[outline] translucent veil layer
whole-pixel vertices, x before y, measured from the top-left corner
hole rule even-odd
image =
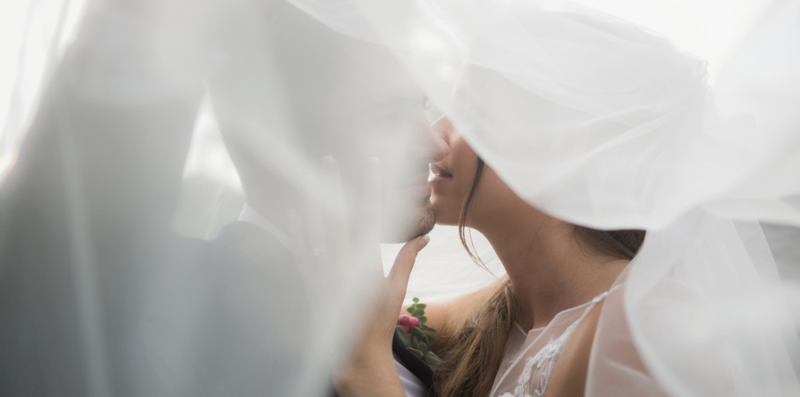
[[[649,230],[642,250],[619,280],[605,307],[594,346],[587,387],[589,396],[666,394],[680,396],[797,395],[800,367],[798,258],[781,256],[758,222],[781,223],[769,237],[800,227],[800,141],[799,126],[800,8],[795,0],[757,3],[742,13],[727,13],[726,4],[696,1],[683,10],[673,1],[604,2],[526,1],[375,1],[347,0],[235,1],[109,1],[90,1],[63,58],[52,50],[41,88],[24,89],[41,100],[13,100],[32,112],[12,114],[25,122],[7,122],[0,148],[7,174],[0,189],[0,386],[11,395],[321,395],[329,386],[329,370],[353,342],[369,287],[370,262],[355,260],[345,272],[320,271],[303,280],[291,266],[259,266],[258,254],[269,255],[271,264],[291,262],[277,232],[256,253],[230,246],[238,231],[224,228],[221,220],[235,220],[245,200],[264,203],[257,212],[279,222],[289,207],[336,224],[358,211],[368,157],[379,157],[385,172],[402,180],[409,173],[403,157],[423,129],[422,96],[446,112],[477,152],[518,194],[533,205],[570,222],[603,229],[642,228]],[[699,17],[693,31],[711,33],[727,26],[730,36],[709,34],[693,56],[668,40],[699,9],[720,10],[707,20]],[[319,162],[323,155],[334,155],[342,170],[345,200],[332,200],[332,181]],[[371,247],[354,239],[354,252]],[[655,16],[630,11],[667,10]]]
[[[799,127],[800,83],[794,70],[800,66],[800,4],[791,0],[748,4],[744,14],[712,2],[677,5],[670,2],[467,1],[382,2],[293,0],[297,5],[339,31],[389,46],[480,155],[522,198],[552,215],[582,225],[603,229],[640,228],[649,231],[643,248],[620,279],[605,308],[594,347],[586,395],[643,395],[664,393],[678,396],[793,395],[800,392],[799,290],[796,278],[797,256],[778,266],[759,222],[800,226],[798,212],[800,141]],[[683,22],[707,47],[682,40],[699,53],[693,55],[653,29],[680,32]],[[585,6],[607,9],[644,23],[653,22],[649,28]],[[712,59],[713,87],[705,58]],[[650,10],[651,15],[637,15],[635,10]],[[522,374],[522,362],[513,374]]]
[[[401,194],[410,180],[427,179],[427,161],[415,154],[420,140],[430,139],[422,92],[386,48],[337,33],[284,1],[181,1],[97,0],[83,5],[70,1],[31,3],[17,87],[0,139],[3,163],[0,207],[0,394],[100,396],[323,395],[330,392],[332,371],[352,346],[371,307],[368,297],[380,271],[378,235],[368,221],[379,218],[366,205],[367,176],[378,162],[383,176],[384,205],[403,215],[410,198]],[[307,240],[311,258],[303,269],[295,263],[290,244]],[[302,239],[288,238],[289,210],[297,210]],[[402,218],[383,229],[381,234],[408,233]],[[73,20],[71,29],[60,29],[63,19]],[[332,155],[336,166],[321,158]]]

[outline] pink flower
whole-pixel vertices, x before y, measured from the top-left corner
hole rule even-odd
[[[410,324],[412,320],[416,320],[416,318],[410,318],[409,316],[405,315],[400,315],[396,324],[402,327],[406,333],[410,333],[411,329],[411,325]],[[418,324],[418,319],[417,322]]]
[[[418,318],[414,317],[411,317],[409,321],[409,323],[410,327],[415,328],[419,327],[420,326],[420,322]]]

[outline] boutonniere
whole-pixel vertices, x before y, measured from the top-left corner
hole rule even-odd
[[[407,310],[411,315],[411,317],[404,314],[399,316],[396,328],[396,334],[402,345],[404,346],[426,362],[432,369],[436,369],[441,360],[437,355],[430,350],[430,346],[438,342],[430,333],[436,332],[436,330],[426,325],[427,319],[424,315],[425,303],[419,303],[419,299],[415,297],[412,304]]]

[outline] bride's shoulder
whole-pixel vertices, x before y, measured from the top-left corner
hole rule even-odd
[[[427,318],[427,325],[437,330],[439,336],[447,336],[451,331],[466,320],[473,310],[479,307],[488,300],[498,286],[493,283],[475,291],[449,298],[426,302],[425,315]],[[402,311],[405,313],[406,306]]]
[[[576,396],[583,396],[586,382],[592,347],[599,321],[606,300],[595,305],[577,325],[566,341],[548,383],[547,392],[547,397]]]

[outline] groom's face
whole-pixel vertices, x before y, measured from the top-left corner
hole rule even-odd
[[[328,110],[328,125],[334,138],[330,144],[332,155],[339,161],[345,185],[353,187],[352,192],[361,192],[364,173],[368,157],[378,157],[381,163],[383,196],[382,231],[382,242],[402,242],[429,232],[435,224],[435,216],[430,202],[429,163],[441,160],[447,153],[448,149],[442,138],[433,132],[424,112],[425,95],[404,71],[387,50],[377,47],[367,47],[361,56],[354,57],[353,67],[349,69],[345,81]]]

